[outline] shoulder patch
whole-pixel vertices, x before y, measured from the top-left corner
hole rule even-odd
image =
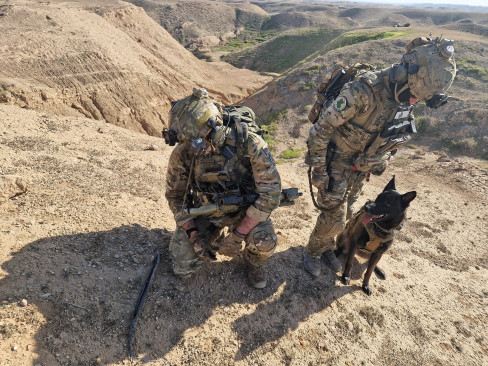
[[[340,112],[344,110],[346,108],[347,104],[347,100],[345,96],[341,95],[340,95],[334,100],[333,105],[333,109],[336,111]]]

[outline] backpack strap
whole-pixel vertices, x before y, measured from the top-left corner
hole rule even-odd
[[[236,139],[236,145],[237,153],[240,159],[244,158],[247,154],[247,146],[248,132],[248,128],[247,124],[240,121],[240,119],[235,121]]]
[[[362,72],[356,76],[356,80],[365,84],[369,86],[372,92],[374,100],[372,104],[374,109],[372,110],[369,109],[356,117],[359,121],[361,118],[365,119],[369,119],[369,122],[364,125],[363,128],[367,129],[371,128],[371,125],[376,121],[376,117],[371,118],[372,114],[376,114],[383,109],[385,102],[385,97],[383,92],[384,86],[382,74],[378,75],[376,73],[365,71],[367,72]]]

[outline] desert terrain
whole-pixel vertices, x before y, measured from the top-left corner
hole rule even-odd
[[[37,2],[22,0],[0,2],[0,275],[0,366],[114,365],[482,365],[488,363],[488,162],[488,130],[486,82],[488,40],[484,34],[483,14],[441,9],[388,8],[387,15],[358,4],[213,1],[213,14],[240,28],[210,28],[195,15],[191,21],[206,29],[200,34],[195,26],[179,27],[178,19],[186,19],[192,2],[142,1],[134,5],[118,1]],[[408,211],[408,219],[380,263],[388,278],[371,277],[372,297],[360,291],[365,262],[356,260],[350,286],[345,286],[324,264],[319,279],[312,278],[303,267],[302,253],[318,215],[310,196],[302,154],[309,127],[308,108],[314,101],[316,84],[339,62],[349,63],[359,58],[382,68],[398,59],[409,39],[426,34],[430,31],[456,40],[456,54],[460,72],[450,92],[452,99],[446,107],[432,112],[418,104],[419,134],[394,157],[385,173],[368,181],[357,205],[375,197],[395,174],[398,192],[418,192]],[[226,104],[241,102],[253,107],[268,132],[284,187],[298,187],[303,194],[294,206],[278,208],[272,216],[280,244],[268,264],[269,282],[264,290],[255,290],[247,284],[241,257],[205,265],[191,280],[179,281],[171,272],[168,247],[175,223],[164,196],[167,162],[172,150],[160,137],[171,101],[189,93],[193,85],[206,86],[213,97]],[[128,331],[138,297],[159,252],[160,261],[135,330],[132,346],[135,358],[128,358]],[[293,56],[278,62],[272,57],[283,41],[310,45]],[[221,49],[269,27],[274,31],[255,43]],[[222,61],[251,47],[254,51],[239,60],[252,70]],[[166,5],[175,15],[179,7],[184,9],[165,30],[161,13]],[[394,30],[396,22],[413,24],[390,37],[375,37],[379,33]],[[198,36],[174,37],[174,29],[193,29]],[[305,42],[323,37],[323,46]],[[257,53],[271,61],[255,63]],[[240,14],[240,24],[228,14]],[[202,33],[210,42],[197,41]]]

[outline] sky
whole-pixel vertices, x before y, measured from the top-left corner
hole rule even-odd
[[[462,0],[360,0],[358,1],[365,2],[377,3],[396,4],[453,4],[460,5],[479,6],[483,6],[488,7],[488,2],[485,0],[468,0],[470,1]]]

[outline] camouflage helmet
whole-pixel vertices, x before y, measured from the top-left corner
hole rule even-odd
[[[214,127],[222,125],[222,109],[221,105],[209,97],[206,89],[202,88],[194,88],[192,94],[173,103],[170,113],[169,124],[169,132],[177,137],[178,142],[182,142],[194,139],[204,139]]]
[[[440,95],[449,89],[456,75],[456,66],[454,58],[454,49],[452,40],[442,39],[438,37],[434,39],[424,37],[420,37],[411,41],[406,47],[407,53],[403,55],[401,64],[405,66],[408,71],[408,86],[412,95],[418,99],[424,101],[429,101],[437,95]]]

